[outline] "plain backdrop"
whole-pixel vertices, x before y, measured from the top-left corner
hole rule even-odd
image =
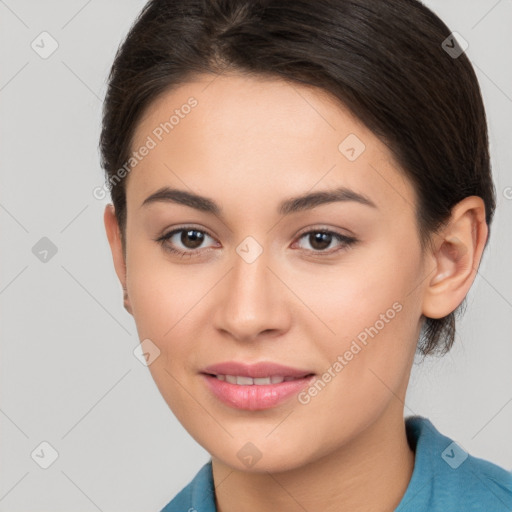
[[[0,198],[1,259],[0,272],[1,392],[0,417],[0,512],[82,511],[130,512],[157,511],[188,483],[210,456],[186,432],[163,401],[146,367],[132,353],[138,342],[134,319],[123,309],[121,288],[115,274],[103,224],[103,211],[107,200],[97,200],[91,192],[104,183],[97,146],[106,80],[116,49],[145,2],[141,0],[60,0],[48,1],[0,0],[0,157],[1,175]],[[512,470],[512,239],[511,235],[512,213],[512,2],[508,0],[438,0],[425,3],[470,44],[467,51],[479,78],[488,115],[493,167],[498,202],[491,240],[468,298],[468,310],[459,325],[454,349],[442,359],[427,359],[423,365],[414,364],[404,413],[426,415],[442,433],[456,440],[468,452]],[[39,37],[46,37],[46,50],[58,43],[58,49],[45,60],[31,45]],[[55,454],[59,457],[45,470],[41,466]]]

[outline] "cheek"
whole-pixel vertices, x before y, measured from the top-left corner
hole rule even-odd
[[[313,272],[309,269],[296,273],[294,279],[294,291],[312,311],[319,321],[314,324],[319,329],[323,329],[328,339],[342,341],[352,339],[361,331],[379,321],[381,315],[385,316],[384,321],[398,317],[397,310],[405,307],[408,302],[415,300],[412,292],[417,284],[421,280],[419,254],[415,254],[414,247],[407,252],[407,259],[403,257],[403,248],[398,244],[386,242],[383,237],[381,242],[372,243],[372,247],[365,248],[346,256],[338,265],[319,267]],[[396,322],[385,322],[386,327]],[[382,321],[377,326],[382,327]]]
[[[133,229],[132,232],[128,230],[126,263],[127,269],[127,276],[126,283],[134,318],[138,326],[143,326],[145,331],[149,331],[153,336],[160,337],[173,325],[173,318],[181,302],[177,299],[183,292],[178,273],[174,270],[176,267],[172,265],[166,260],[164,251],[160,247],[158,243],[150,239],[150,236],[141,229]],[[146,336],[150,337],[149,332],[145,332]]]
[[[310,306],[330,329],[330,333],[318,322],[312,327],[311,338],[317,340],[317,348],[321,350],[330,365],[334,365],[340,355],[343,359],[342,370],[338,364],[337,381],[342,388],[353,389],[352,397],[356,402],[364,398],[384,399],[389,392],[387,386],[394,391],[402,385],[416,346],[418,324],[421,314],[419,296],[420,290],[413,291],[422,278],[419,255],[413,247],[403,259],[403,248],[397,243],[383,245],[349,269],[340,266],[338,275],[304,281],[302,285]],[[324,329],[328,335],[318,338],[319,329]]]
[[[205,319],[199,316],[204,315],[205,299],[218,279],[217,271],[213,271],[208,265],[181,265],[171,262],[162,250],[149,247],[132,247],[132,251],[127,256],[127,288],[138,333],[140,340],[150,338],[158,347],[168,368],[193,366],[195,354],[191,353],[191,348],[202,340],[197,331],[206,326]]]
[[[141,243],[133,236],[133,243],[129,239],[127,246],[127,275],[126,284],[134,318],[140,338],[149,338],[159,345],[166,334],[176,323],[181,312],[183,292],[182,285],[176,272],[171,272],[172,266],[164,259],[163,255],[153,242]]]
[[[134,251],[131,256],[127,276],[127,288],[138,335],[140,340],[150,339],[158,348],[160,354],[148,367],[155,383],[168,404],[180,421],[185,421],[185,411],[192,406],[183,391],[183,375],[192,371],[194,364],[190,350],[191,346],[190,334],[186,332],[193,320],[194,305],[198,300],[198,294],[200,286],[195,281],[191,282],[180,272],[178,267],[167,262],[161,257],[151,262],[143,253],[138,254]]]

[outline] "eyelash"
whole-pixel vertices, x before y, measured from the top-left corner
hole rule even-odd
[[[197,256],[203,251],[200,249],[183,251],[175,248],[168,244],[167,243],[175,234],[188,231],[193,231],[204,234],[212,238],[214,238],[206,232],[191,226],[185,226],[173,230],[154,240],[159,243],[163,248],[164,250],[182,257],[192,257]],[[351,247],[358,241],[356,238],[347,236],[327,229],[313,229],[299,235],[298,240],[314,233],[319,233],[331,235],[342,244],[340,248],[331,251],[321,250],[305,250],[308,252],[318,255],[324,255],[328,256]]]

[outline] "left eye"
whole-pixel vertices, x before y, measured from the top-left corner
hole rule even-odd
[[[299,241],[305,237],[313,248],[312,252],[318,252],[330,254],[349,246],[355,243],[356,239],[352,237],[348,237],[339,233],[327,230],[313,230],[303,234],[299,237]],[[330,246],[333,240],[337,240],[340,244],[341,248],[336,249],[333,251],[325,251],[326,248]],[[310,252],[312,250],[306,249]]]
[[[155,240],[160,243],[166,251],[183,256],[193,256],[201,252],[199,249],[206,237],[214,239],[204,231],[189,227],[174,230]],[[357,241],[355,238],[346,236],[331,230],[312,230],[302,234],[297,240],[307,239],[313,248],[311,249],[304,249],[308,252],[330,254],[349,247]],[[324,250],[330,246],[334,239],[340,243],[340,248],[329,251]],[[175,248],[178,240],[184,248]]]

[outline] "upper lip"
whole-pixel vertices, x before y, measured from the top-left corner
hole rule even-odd
[[[271,362],[261,362],[253,364],[249,364],[233,361],[229,361],[208,366],[202,369],[202,373],[220,375],[245,376],[255,378],[259,378],[275,376],[291,377],[300,378],[314,373],[310,371],[297,368],[294,368]]]

